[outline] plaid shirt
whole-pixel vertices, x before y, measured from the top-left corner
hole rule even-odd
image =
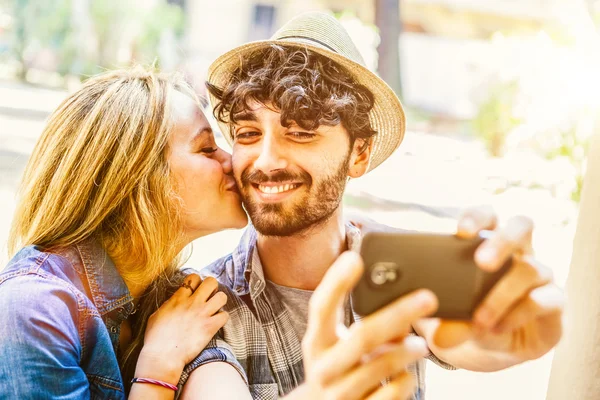
[[[251,225],[244,234],[234,252],[212,263],[201,271],[202,276],[212,275],[220,282],[220,288],[228,297],[228,302],[224,308],[230,315],[229,321],[211,341],[202,353],[185,368],[180,384],[181,387],[194,369],[204,364],[221,361],[232,365],[240,374],[247,383],[253,399],[274,399],[287,394],[304,381],[304,373],[301,344],[296,334],[288,311],[275,292],[269,289],[266,284],[260,259],[256,250],[257,233]],[[412,400],[423,400],[425,393],[425,361],[422,360],[410,366],[409,370],[416,376],[418,385]],[[361,238],[360,231],[348,223],[346,230],[348,248],[358,250]],[[429,358],[444,368],[454,369],[430,354]],[[359,320],[360,316],[352,312],[355,321]]]

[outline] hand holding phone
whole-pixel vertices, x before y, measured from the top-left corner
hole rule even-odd
[[[439,307],[434,317],[449,319],[469,320],[478,304],[512,264],[510,259],[496,272],[487,272],[478,267],[473,259],[475,251],[485,238],[487,232],[483,231],[481,235],[473,239],[463,239],[451,234],[369,232],[364,236],[360,253],[364,261],[365,269],[363,275],[354,290],[352,299],[354,308],[359,315],[367,315],[390,303],[399,297],[421,288],[429,289],[438,297]]]

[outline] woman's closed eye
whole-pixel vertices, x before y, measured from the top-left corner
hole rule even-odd
[[[219,149],[216,147],[203,147],[205,148],[201,148],[200,151],[201,153],[210,154],[216,153],[215,152]]]

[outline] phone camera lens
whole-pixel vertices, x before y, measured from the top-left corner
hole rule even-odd
[[[395,263],[391,262],[379,262],[381,263],[374,264],[371,271],[371,280],[374,284],[379,286],[387,283],[391,283],[396,281],[399,276],[399,272],[398,267]]]

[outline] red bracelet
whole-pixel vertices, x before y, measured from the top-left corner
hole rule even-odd
[[[178,390],[177,386],[174,385],[169,383],[157,380],[146,378],[133,378],[131,381],[132,385],[134,383],[145,383],[157,385],[166,388],[176,391]]]

